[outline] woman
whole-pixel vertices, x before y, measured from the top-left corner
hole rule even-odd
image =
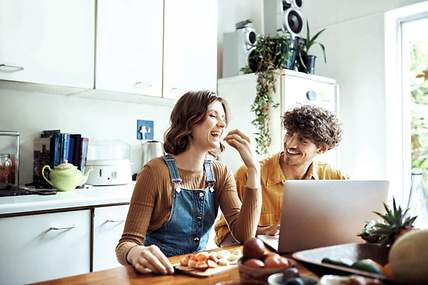
[[[235,181],[229,169],[219,161],[208,159],[225,148],[220,141],[228,122],[228,111],[225,101],[210,91],[187,92],[177,102],[170,116],[171,125],[166,134],[164,146],[167,156],[154,159],[147,163],[138,177],[132,198],[123,234],[115,250],[120,264],[130,264],[141,273],[151,272],[170,274],[174,272],[167,256],[179,255],[204,249],[211,229],[220,207],[234,237],[242,242],[255,235],[260,214],[261,202],[259,164],[252,150],[249,138],[238,130],[231,131],[223,138],[228,144],[237,150],[248,169],[245,199],[241,203],[237,193]]]

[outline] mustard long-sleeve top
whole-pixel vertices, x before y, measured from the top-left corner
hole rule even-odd
[[[116,253],[118,260],[121,264],[127,264],[126,256],[131,248],[137,245],[143,245],[146,233],[157,230],[169,219],[173,196],[173,189],[170,176],[166,164],[162,158],[156,158],[145,165],[143,169],[138,176],[132,197],[130,202],[130,206],[122,236],[116,248]],[[261,207],[261,189],[245,188],[246,194],[242,202],[238,195],[235,180],[232,173],[229,168],[219,161],[214,160],[213,165],[216,181],[214,186],[215,200],[215,207],[220,207],[223,214],[232,233],[237,240],[243,242],[249,238],[255,236],[260,215]],[[182,180],[180,186],[189,189],[206,188],[206,176],[204,171],[191,171],[179,169],[180,176]]]
[[[280,166],[280,161],[282,153],[281,151],[260,162],[260,166],[262,194],[262,208],[259,223],[259,227],[267,227],[279,222],[282,205],[282,197],[284,189],[284,184],[287,179],[284,175]],[[349,179],[346,175],[342,174],[339,170],[333,168],[328,164],[320,162],[314,161],[309,167],[308,171],[303,179],[328,180],[338,180]],[[230,232],[228,228],[224,217],[221,217],[215,225],[216,234],[215,239],[216,244],[219,246]],[[242,166],[238,170],[235,175],[239,195],[243,200],[247,194],[244,190],[243,186],[246,182],[246,167]]]

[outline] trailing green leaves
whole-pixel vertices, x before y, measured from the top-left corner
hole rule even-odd
[[[276,79],[276,70],[282,68],[288,57],[288,50],[291,37],[287,34],[280,34],[275,36],[262,36],[258,38],[255,50],[249,60],[249,68],[257,74],[257,93],[250,110],[255,113],[255,119],[251,122],[257,128],[256,139],[256,150],[258,154],[264,155],[268,153],[268,149],[271,143],[271,131],[269,126],[270,116],[270,109],[279,106],[273,101],[272,97],[275,91]]]

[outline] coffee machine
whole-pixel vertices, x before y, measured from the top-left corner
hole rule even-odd
[[[142,144],[142,168],[149,161],[157,157],[160,157],[164,155],[164,151],[162,142],[154,140],[147,140],[149,141],[144,141]]]

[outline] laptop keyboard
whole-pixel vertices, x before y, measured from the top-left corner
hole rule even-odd
[[[278,252],[279,240],[279,235],[271,236],[273,235],[258,235],[257,238],[258,238],[264,242],[269,248],[277,252]]]

